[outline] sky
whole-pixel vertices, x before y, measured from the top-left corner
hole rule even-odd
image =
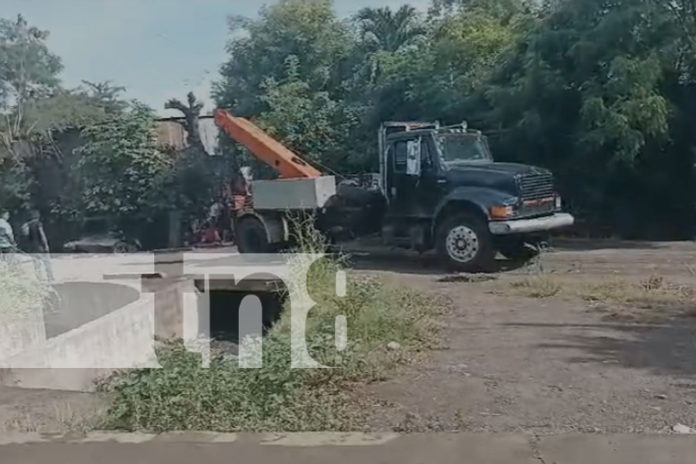
[[[78,86],[84,80],[92,82],[110,81],[127,89],[126,97],[140,100],[155,108],[161,115],[169,115],[163,108],[165,100],[175,97],[184,99],[187,92],[192,91],[206,103],[205,111],[211,110],[210,87],[226,57],[224,48],[228,38],[227,17],[231,15],[255,16],[260,6],[275,2],[268,0],[0,0],[0,17],[11,19],[21,12],[30,24],[49,31],[48,45],[51,51],[61,57],[65,68],[61,76],[64,86],[70,88]],[[364,6],[384,6],[397,7],[407,1],[401,0],[334,0],[336,11],[342,17],[350,16]],[[429,5],[429,0],[408,0],[411,5],[424,9]]]

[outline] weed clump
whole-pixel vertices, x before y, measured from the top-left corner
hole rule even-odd
[[[540,276],[529,277],[516,281],[511,282],[510,286],[514,293],[527,297],[540,299],[552,297],[558,295],[561,291],[563,287],[561,283],[556,279],[544,274],[538,275]]]
[[[286,306],[279,320],[259,344],[264,362],[260,369],[241,369],[236,357],[219,353],[213,354],[209,368],[202,367],[200,356],[185,349],[182,344],[166,346],[159,353],[160,369],[142,369],[123,372],[107,380],[101,388],[112,394],[112,404],[106,416],[106,426],[112,428],[161,432],[175,430],[256,431],[279,431],[358,430],[363,422],[364,410],[351,392],[355,382],[369,382],[382,379],[396,366],[430,345],[436,329],[432,316],[442,304],[427,297],[387,286],[378,280],[353,276],[347,277],[345,297],[336,296],[336,274],[344,271],[336,259],[325,257],[313,262],[308,273],[307,290],[316,305],[310,310],[306,322],[306,344],[308,352],[317,363],[331,368],[291,369],[291,312]],[[343,317],[347,326],[347,339],[343,349],[337,349],[336,322],[338,317]],[[321,244],[314,236],[301,243],[313,254],[321,250]],[[399,343],[399,350],[387,349],[391,342]]]

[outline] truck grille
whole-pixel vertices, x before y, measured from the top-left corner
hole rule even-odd
[[[555,209],[555,196],[553,178],[551,174],[545,173],[543,174],[531,174],[520,177],[519,181],[520,189],[521,205],[519,213],[523,216],[528,216],[543,215],[553,213]]]
[[[531,174],[522,176],[519,180],[522,201],[531,201],[544,199],[554,196],[554,186],[552,174],[543,173],[545,174]]]

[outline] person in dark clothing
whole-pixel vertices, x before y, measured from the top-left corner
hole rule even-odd
[[[50,257],[50,249],[49,245],[40,216],[39,211],[33,211],[31,215],[31,220],[24,224],[23,228],[26,238],[26,252],[34,254],[34,258],[33,263],[38,277],[52,282],[54,279]]]

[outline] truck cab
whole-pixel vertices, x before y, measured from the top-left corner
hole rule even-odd
[[[384,243],[424,251],[435,248],[450,268],[463,271],[486,270],[491,267],[497,252],[511,259],[527,259],[535,254],[538,242],[551,230],[574,224],[573,216],[561,212],[561,199],[555,190],[553,176],[549,170],[527,165],[495,162],[486,137],[479,131],[468,129],[466,123],[442,128],[438,123],[391,122],[383,124],[379,134],[380,166],[380,187],[387,203],[382,229]]]

